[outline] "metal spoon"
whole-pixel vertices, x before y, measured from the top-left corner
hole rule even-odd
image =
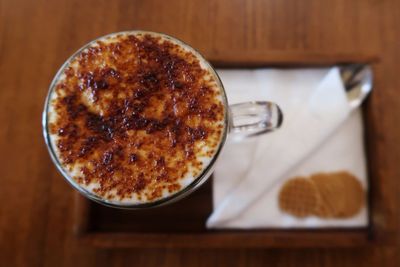
[[[354,108],[360,105],[371,91],[373,87],[373,76],[371,68],[369,65],[361,64],[351,64],[340,66],[340,72],[347,94],[348,101],[350,106]]]

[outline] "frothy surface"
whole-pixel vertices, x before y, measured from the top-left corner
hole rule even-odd
[[[224,134],[225,109],[223,103],[223,94],[213,74],[195,52],[171,39],[157,34],[139,33],[133,34],[126,33],[107,36],[93,43],[74,57],[61,73],[50,96],[48,114],[48,125],[52,147],[63,168],[80,186],[104,199],[131,204],[149,202],[166,197],[183,189],[195,180],[208,165],[216,152]]]

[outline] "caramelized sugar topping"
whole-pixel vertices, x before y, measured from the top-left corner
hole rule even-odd
[[[215,153],[222,138],[225,112],[220,91],[214,76],[206,69],[202,67],[200,61],[193,53],[170,41],[157,35],[141,34],[118,34],[98,41],[77,55],[65,69],[56,85],[50,101],[49,126],[52,142],[63,168],[80,184],[103,198],[117,200],[135,199],[141,202],[152,201],[177,192],[198,176]]]

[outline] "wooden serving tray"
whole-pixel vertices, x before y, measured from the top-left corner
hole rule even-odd
[[[381,162],[375,159],[374,152],[378,149],[379,143],[375,141],[374,131],[378,124],[369,111],[374,108],[371,100],[373,93],[363,106],[365,129],[365,135],[370,188],[368,193],[370,218],[368,227],[361,228],[319,229],[304,229],[300,230],[276,229],[241,230],[210,230],[205,228],[205,222],[212,211],[212,178],[197,191],[183,200],[167,206],[145,210],[120,210],[102,206],[83,197],[76,193],[75,203],[74,230],[80,241],[101,247],[201,247],[205,248],[216,247],[222,248],[235,247],[342,247],[364,246],[374,244],[378,242],[390,242],[384,227],[385,215],[380,209],[384,204],[380,198],[376,198],[378,187],[381,181],[377,175]],[[288,57],[282,57],[272,53],[270,57],[263,55],[263,61],[255,55],[254,58],[229,62],[216,58],[212,61],[216,67],[249,67],[272,66],[292,67],[307,66],[327,66],[343,63],[377,63],[376,57],[368,55],[332,55],[294,54]]]

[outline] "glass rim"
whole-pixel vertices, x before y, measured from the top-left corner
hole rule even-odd
[[[229,106],[225,90],[222,81],[212,65],[195,49],[183,41],[167,34],[150,31],[138,30],[131,30],[111,33],[97,38],[87,43],[76,51],[66,60],[58,70],[49,87],[44,106],[42,117],[42,129],[46,145],[52,161],[57,169],[73,188],[86,197],[96,202],[106,206],[123,209],[141,209],[161,206],[175,202],[187,196],[202,185],[210,176],[216,161],[226,141],[230,125],[229,114]],[[150,34],[148,35],[158,36],[176,43],[194,53],[196,57],[202,61],[214,77],[221,92],[222,101],[224,106],[224,123],[223,132],[217,149],[206,168],[189,184],[182,189],[172,194],[154,201],[133,203],[110,200],[101,197],[81,186],[63,167],[53,147],[48,127],[48,116],[51,96],[58,81],[60,76],[73,59],[77,57],[81,52],[89,47],[94,43],[101,40],[118,34],[125,35]]]

